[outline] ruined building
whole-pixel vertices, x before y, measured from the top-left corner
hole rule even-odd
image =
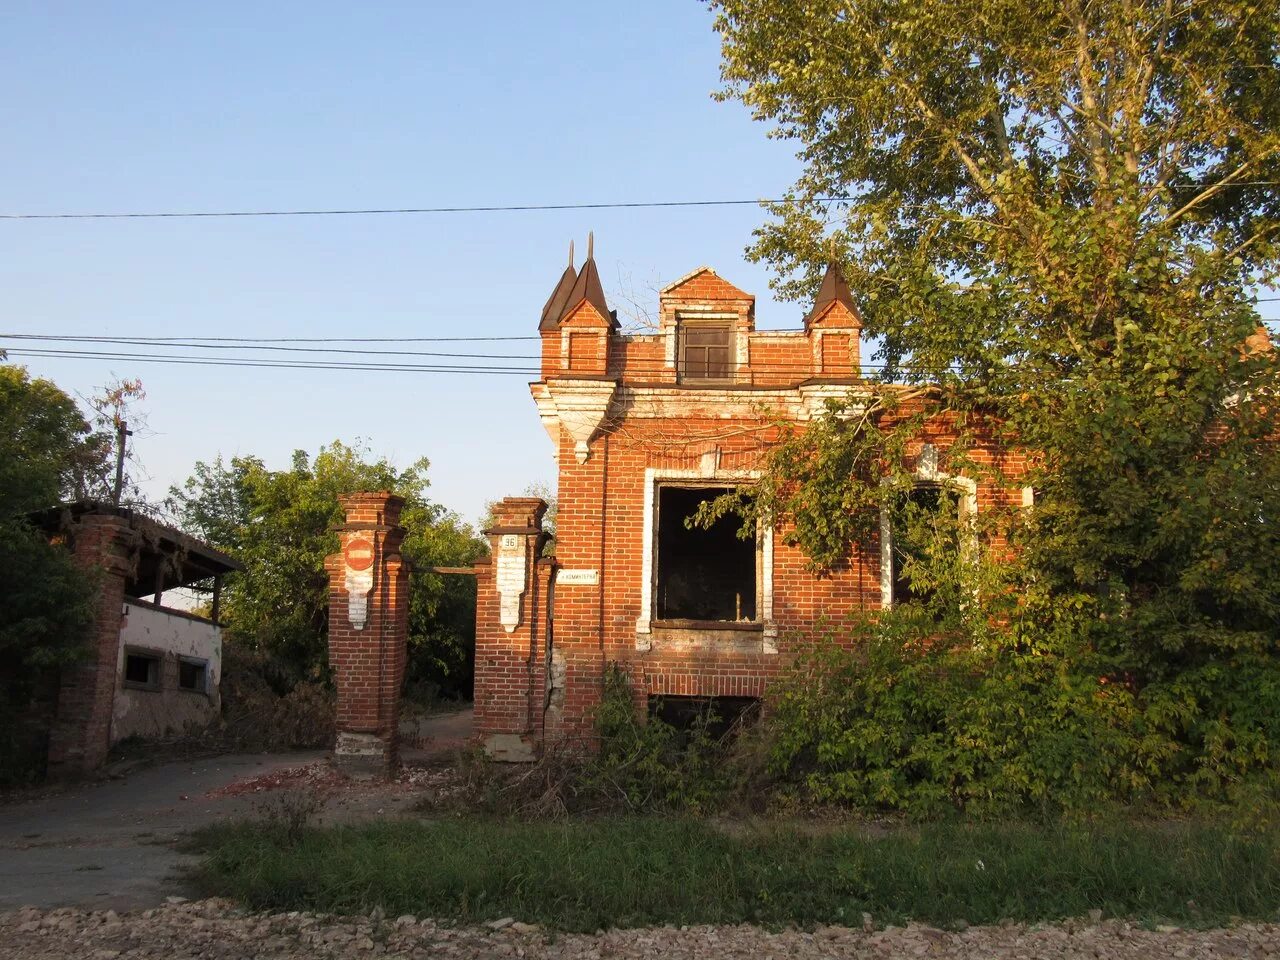
[[[744,540],[732,515],[705,530],[685,524],[700,502],[755,480],[763,453],[777,440],[777,418],[801,423],[822,413],[825,401],[860,390],[860,315],[838,266],[828,268],[816,299],[796,330],[756,330],[755,299],[707,267],[698,268],[661,290],[656,332],[625,335],[606,300],[590,250],[580,270],[569,264],[540,315],[541,377],[530,390],[556,453],[559,472],[555,557],[543,557],[542,501],[512,497],[499,504],[491,530],[492,559],[479,565],[475,702],[478,731],[493,756],[527,758],[546,740],[588,738],[609,662],[627,668],[641,709],[647,701],[672,709],[713,698],[730,711],[763,696],[769,684],[823,618],[890,604],[907,586],[898,574],[888,521],[874,550],[851,552],[846,562],[821,577],[809,571],[802,553],[764,526]],[[948,438],[925,436],[910,452],[923,492],[946,490],[960,512],[980,511],[1008,490],[939,469],[936,453]],[[972,454],[1010,472],[1022,468],[1016,453],[980,448]]]

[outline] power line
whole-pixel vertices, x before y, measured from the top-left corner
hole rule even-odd
[[[248,350],[282,352],[333,354],[411,356],[497,360],[535,361],[541,359],[540,355],[521,355],[392,349],[366,349],[345,347],[293,346],[270,343],[226,343],[218,339],[82,336],[27,334],[0,334],[0,340],[15,340],[45,342],[62,342],[135,346],[150,346],[165,349]]]
[[[541,375],[541,356],[401,350],[367,350],[356,348],[270,346],[208,343],[195,341],[154,343],[146,338],[121,338],[28,334],[0,334],[0,345],[7,339],[41,343],[50,342],[92,346],[114,344],[169,350],[214,349],[254,351],[263,350],[339,355],[325,358],[291,359],[253,356],[201,356],[181,353],[171,354],[107,352],[61,346],[57,347],[27,346],[22,343],[16,348],[0,347],[15,355],[128,359],[152,362],[174,361],[255,365],[277,364],[282,368],[314,364],[321,369],[423,370],[429,372],[461,372]],[[749,365],[751,372],[762,376],[777,375],[805,378],[816,375],[813,365],[808,359],[789,362],[754,363]],[[508,365],[486,363],[468,364],[398,364],[358,359],[369,355],[445,358],[452,360],[507,360],[516,362]],[[664,357],[623,357],[617,362],[621,369],[632,374],[660,374],[673,368]],[[857,366],[865,371],[879,371],[882,365],[863,363]]]
[[[541,376],[540,366],[501,366],[482,364],[397,363],[356,360],[341,357],[330,360],[178,355],[161,355],[59,348],[34,348],[22,346],[17,349],[0,346],[0,352],[13,356],[89,359],[198,366],[335,371],[356,371],[537,377]],[[750,373],[761,376],[790,376],[801,380],[822,375],[809,364],[750,365]],[[664,373],[670,369],[664,359],[625,363],[624,368],[639,373]],[[855,366],[860,375],[882,374],[886,368],[884,364],[861,363]],[[894,367],[900,374],[909,375],[916,368],[908,363]],[[752,383],[761,388],[784,387],[788,383]],[[466,358],[465,354],[451,356]]]
[[[337,358],[330,360],[302,360],[243,357],[172,355],[161,355],[59,348],[2,347],[10,356],[25,356],[119,360],[150,363],[170,363],[201,366],[239,366],[278,369],[353,370],[387,372],[455,373],[483,375],[511,375],[537,377],[542,374],[539,366],[502,366],[478,364],[421,364],[362,361]],[[816,373],[809,364],[775,365],[751,367],[753,373],[761,375],[790,375],[810,377]],[[659,373],[665,368],[665,361],[654,360],[647,367],[635,363],[628,365],[639,372]],[[859,364],[858,369],[867,372],[878,372],[884,368],[877,364]],[[908,367],[899,367],[906,373]]]
[[[485,373],[540,375],[542,357],[538,354],[503,354],[451,351],[426,351],[407,349],[373,349],[343,346],[298,346],[278,343],[278,338],[263,342],[257,338],[147,337],[114,337],[95,335],[77,335],[0,333],[0,342],[17,341],[14,347],[7,348],[14,355],[76,357],[162,362],[166,360],[210,364],[266,366],[275,362],[280,368],[301,367],[310,362],[317,369],[379,369],[404,371]],[[763,376],[778,375],[812,376],[815,372],[807,358],[751,364],[752,372]],[[665,357],[625,356],[617,358],[621,368],[633,374],[664,373],[673,366]],[[236,352],[240,355],[201,356],[183,352],[148,353],[88,350],[82,347],[143,347],[161,351],[211,350]],[[432,358],[433,363],[413,364],[364,359],[386,357]],[[377,342],[406,343],[419,338],[377,338]],[[881,364],[858,364],[862,370],[881,370]],[[305,354],[305,358],[289,358],[259,354]],[[438,361],[482,361],[467,363],[443,363]],[[352,338],[342,338],[339,342],[351,342]]]
[[[750,205],[857,202],[858,197],[825,197],[797,198],[742,199],[602,202],[415,207],[205,211],[168,211],[63,213],[1,213],[0,220],[84,220],[302,217],[495,213],[545,212],[581,210],[686,208],[742,206]],[[1280,186],[1280,181],[1259,181],[1185,183],[1169,185],[1169,189],[1198,189],[1215,186],[1225,188]]]
[[[163,355],[61,348],[35,348],[22,346],[18,348],[0,347],[11,356],[29,356],[100,359],[213,366],[251,366],[282,369],[318,369],[379,371],[516,375],[537,377],[541,375],[541,366],[505,366],[481,364],[415,364],[349,360],[339,357],[331,360],[179,355]],[[816,374],[811,364],[752,365],[751,372],[762,375],[792,375],[808,377]],[[657,373],[669,368],[663,359],[626,362],[623,367],[641,373]],[[858,364],[860,370],[877,371],[884,368],[876,364]],[[453,355],[466,359],[468,355]]]
[[[200,337],[182,336],[170,337],[143,335],[135,335],[127,339],[163,342],[193,340],[250,344],[268,343],[380,343],[455,342],[534,341],[541,341],[541,337],[536,335],[522,336],[456,337],[287,337],[265,338],[239,337]],[[60,339],[96,339],[91,335],[82,337],[56,336]],[[35,336],[33,335],[0,333],[0,337]]]
[[[379,349],[367,349],[344,347],[307,347],[275,345],[211,343],[198,340],[154,342],[148,338],[116,338],[91,336],[87,337],[33,334],[0,334],[0,342],[11,340],[40,343],[69,343],[74,344],[139,346],[165,350],[208,349],[213,350],[266,351],[293,353],[342,355],[326,362],[346,361],[346,357],[385,356],[448,358],[452,360],[505,360],[518,362],[510,366],[536,374],[540,369],[541,355],[524,355]],[[789,373],[804,374],[812,372],[812,363],[806,362],[754,364],[751,369],[763,373]],[[620,363],[628,370],[641,372],[668,369],[666,358],[631,357],[621,359]],[[250,355],[234,359],[268,360]],[[157,358],[182,354],[148,354]],[[216,356],[204,359],[221,359]]]
[[[267,210],[88,213],[74,213],[0,214],[0,219],[21,220],[74,219],[226,218],[346,216],[363,215],[411,215],[510,212],[549,212],[553,211],[732,206],[797,203],[796,199],[760,199],[743,199],[574,203],[378,208]],[[813,198],[813,202],[830,202],[841,198]]]
[[[168,356],[62,349],[62,350],[23,348],[18,349],[2,348],[11,356],[32,356],[121,360],[136,362],[182,364],[202,366],[237,366],[288,369],[348,370],[511,375],[527,376],[539,372],[531,368],[507,368],[483,366],[400,364],[388,364],[364,362],[316,361],[215,357]]]

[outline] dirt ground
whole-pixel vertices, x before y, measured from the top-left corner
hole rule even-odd
[[[633,929],[584,935],[552,934],[509,917],[481,927],[460,927],[416,917],[335,917],[299,912],[259,915],[220,900],[188,901],[177,876],[194,859],[178,849],[177,840],[188,830],[214,821],[262,813],[288,787],[312,788],[327,800],[318,822],[336,823],[409,815],[426,787],[442,774],[441,757],[465,746],[472,730],[469,712],[421,717],[407,733],[406,770],[395,783],[359,785],[339,780],[320,752],[273,755],[237,755],[161,764],[118,779],[35,793],[22,802],[0,806],[0,956],[8,960],[51,960],[77,956],[98,960],[246,960],[377,956],[402,958],[570,958],[574,960],[649,958],[876,958],[903,957],[1164,960],[1168,958],[1280,958],[1280,925],[1246,924],[1215,930],[1148,929],[1096,917],[1058,924],[992,926],[946,931],[919,925],[878,930],[870,917],[863,928],[770,931],[750,926]]]
[[[121,778],[34,791],[26,798],[0,806],[0,911],[21,906],[138,910],[162,905],[168,895],[183,894],[178,876],[195,859],[177,848],[182,834],[210,823],[259,814],[279,786],[327,786],[335,781],[320,750],[282,754],[234,755],[169,762],[137,770]],[[403,755],[407,771],[398,783],[353,785],[329,792],[318,822],[344,822],[395,816],[408,811],[417,798],[415,789],[439,755],[465,746],[471,732],[471,711],[435,714],[416,721]]]
[[[1109,958],[1116,960],[1166,960],[1170,958],[1265,958],[1280,955],[1280,926],[1247,924],[1219,930],[1140,929],[1124,922],[1085,922],[1035,926],[973,927],[958,933],[917,925],[873,931],[837,927],[773,932],[750,926],[631,929],[584,935],[554,935],[507,918],[482,927],[454,928],[411,916],[336,918],[306,913],[250,914],[223,901],[176,902],[139,913],[28,910],[0,913],[0,954],[13,960],[60,960],[67,957],[142,960],[285,958],[391,957],[398,958],[567,958],[571,960],[705,958],[709,960],[930,957],[978,960]]]

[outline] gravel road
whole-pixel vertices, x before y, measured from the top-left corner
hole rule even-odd
[[[453,928],[413,917],[334,918],[305,913],[253,914],[222,901],[175,902],[136,913],[26,908],[0,914],[0,955],[9,960],[62,960],[73,957],[89,960],[211,960],[393,957],[398,958],[565,958],[569,960],[629,960],[633,958],[729,960],[936,957],[992,960],[1082,958],[1165,960],[1172,958],[1263,958],[1280,956],[1280,925],[1243,924],[1227,929],[1191,931],[1168,928],[1146,930],[1121,921],[1080,922],[1040,926],[1010,925],[949,932],[923,926],[866,931],[844,928],[771,932],[748,926],[639,929],[557,936],[509,919],[477,928]]]

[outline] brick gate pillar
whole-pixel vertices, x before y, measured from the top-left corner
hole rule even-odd
[[[55,777],[73,777],[89,773],[105,761],[110,745],[110,731],[119,664],[120,636],[127,579],[132,575],[138,535],[124,516],[86,514],[78,519],[68,534],[76,563],[86,570],[94,583],[93,618],[84,659],[61,671],[55,716],[48,749],[48,774]]]
[[[517,761],[532,760],[542,737],[542,720],[545,709],[547,643],[550,623],[549,593],[553,564],[539,559],[545,537],[541,524],[548,505],[540,498],[507,498],[493,506],[493,525],[484,532],[490,539],[491,557],[476,564],[477,588],[475,686],[474,697],[476,730],[488,754],[496,759]]]
[[[405,531],[398,523],[405,500],[387,491],[357,493],[338,498],[346,513],[346,522],[337,528],[342,550],[325,559],[330,578],[329,603],[329,657],[337,692],[334,762],[342,773],[356,777],[389,777],[398,765],[398,732],[401,694],[406,664],[409,565],[398,553]]]

